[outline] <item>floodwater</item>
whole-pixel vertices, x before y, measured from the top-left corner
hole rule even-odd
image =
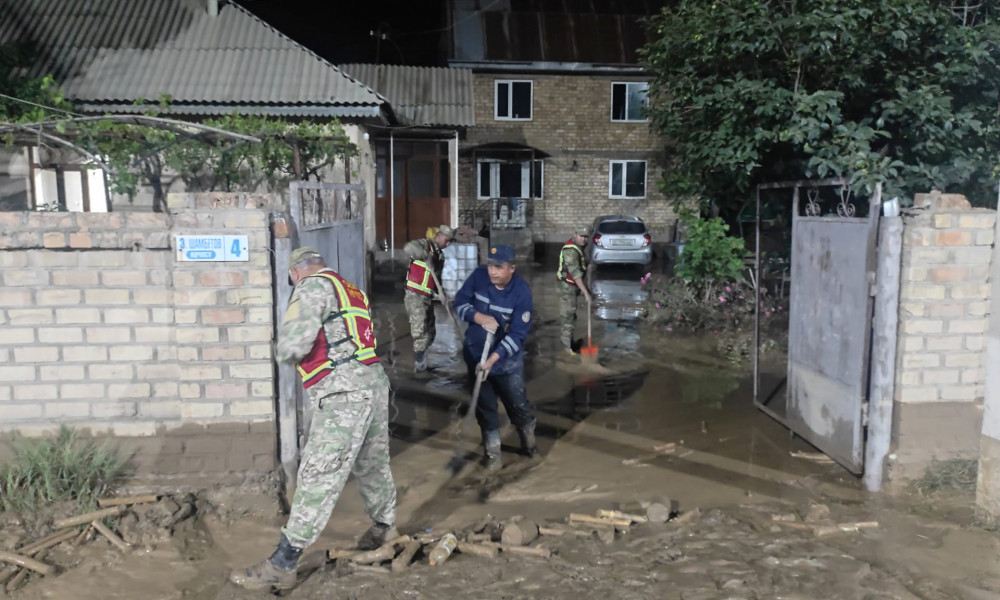
[[[530,279],[535,299],[536,327],[527,346],[527,392],[537,411],[541,458],[530,460],[517,455],[517,435],[509,426],[504,429],[504,470],[485,478],[475,464],[479,452],[476,426],[459,420],[470,397],[456,329],[439,306],[437,339],[428,356],[430,372],[415,376],[399,272],[380,277],[373,291],[381,356],[393,383],[391,414],[393,469],[399,491],[399,528],[403,533],[464,528],[489,513],[499,519],[521,516],[541,524],[564,523],[570,513],[590,514],[625,502],[656,501],[672,504],[681,517],[665,524],[638,524],[612,541],[590,536],[544,536],[536,541],[554,553],[549,559],[504,554],[492,559],[457,554],[441,567],[429,567],[424,557],[403,574],[342,574],[324,568],[305,576],[288,597],[312,600],[331,598],[598,598],[707,600],[712,599],[1000,599],[1000,539],[995,533],[929,515],[906,497],[866,495],[857,478],[835,465],[796,458],[792,453],[816,451],[752,406],[752,386],[746,369],[736,369],[716,355],[710,340],[667,334],[635,319],[642,301],[641,270],[599,271],[593,343],[601,349],[597,366],[559,355],[556,291],[552,268],[537,266],[518,269]],[[80,551],[75,567],[58,576],[28,583],[15,598],[181,599],[266,598],[270,594],[245,592],[225,582],[227,570],[256,562],[272,551],[283,521],[265,487],[214,491],[204,496],[210,508],[168,542],[126,555],[97,541]],[[367,525],[354,483],[348,485],[321,540],[304,559],[307,564],[321,564],[320,550],[349,547]],[[816,527],[873,522],[878,526],[817,536]],[[467,465],[455,476],[446,467],[457,454]],[[585,335],[586,322],[580,321],[576,332]]]

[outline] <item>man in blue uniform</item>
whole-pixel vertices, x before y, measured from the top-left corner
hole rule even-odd
[[[528,284],[516,274],[515,253],[511,246],[497,245],[489,248],[488,265],[478,267],[468,278],[456,295],[454,303],[458,317],[471,324],[466,331],[463,347],[463,354],[471,376],[475,376],[488,333],[495,333],[486,364],[481,368],[488,374],[482,384],[475,416],[482,432],[484,451],[483,463],[490,472],[502,467],[498,398],[503,402],[508,416],[517,429],[521,440],[522,452],[530,457],[537,456],[538,450],[534,433],[536,421],[530,404],[526,398],[524,376],[524,345],[532,320],[532,296]]]

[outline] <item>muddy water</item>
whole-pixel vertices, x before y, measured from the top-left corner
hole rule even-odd
[[[634,285],[643,272],[615,273],[610,296],[599,299],[605,317],[593,323],[594,342],[600,349],[599,365],[563,358],[557,353],[558,322],[554,281],[547,269],[527,270],[535,294],[536,326],[527,348],[528,395],[537,408],[542,458],[531,460],[518,456],[516,433],[504,428],[504,470],[485,478],[474,464],[478,451],[475,427],[461,428],[459,418],[469,399],[456,331],[439,306],[437,340],[429,353],[430,373],[413,375],[408,327],[398,282],[383,282],[375,296],[381,355],[394,387],[391,412],[393,468],[399,490],[399,528],[405,533],[444,528],[461,529],[488,513],[500,518],[520,515],[540,523],[565,521],[566,516],[639,500],[672,501],[685,522],[638,525],[608,544],[594,537],[543,537],[538,541],[555,553],[548,560],[504,555],[490,560],[457,554],[441,567],[430,568],[423,557],[406,573],[391,575],[360,573],[344,576],[326,568],[308,574],[288,597],[312,600],[331,598],[672,598],[688,600],[735,598],[937,599],[1000,598],[1000,544],[995,534],[914,513],[908,498],[868,498],[855,478],[837,466],[792,458],[790,451],[815,451],[752,406],[749,378],[716,356],[709,340],[662,334],[633,319]],[[170,542],[124,556],[97,541],[81,553],[79,566],[57,577],[28,584],[17,598],[267,598],[270,594],[242,592],[224,581],[227,570],[261,560],[273,549],[283,518],[265,504],[252,504],[236,489],[213,498],[227,510],[204,515]],[[319,550],[350,547],[367,524],[354,483],[349,483],[321,540],[304,561],[319,565]],[[818,538],[809,526],[877,520],[880,527]],[[456,476],[445,468],[456,453],[468,462]],[[818,504],[820,520],[806,524]]]

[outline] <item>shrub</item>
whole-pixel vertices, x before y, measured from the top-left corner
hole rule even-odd
[[[714,283],[738,280],[742,278],[743,264],[742,260],[745,249],[743,240],[726,235],[729,228],[720,218],[702,219],[695,217],[685,217],[684,222],[689,227],[686,241],[675,271],[678,276],[701,292],[707,286],[711,287]]]
[[[0,510],[30,511],[50,502],[73,499],[82,507],[92,506],[95,499],[106,493],[111,486],[124,475],[126,461],[117,450],[106,443],[80,439],[75,431],[63,426],[54,439],[34,439],[16,438],[12,444],[13,458],[9,463],[0,465]]]

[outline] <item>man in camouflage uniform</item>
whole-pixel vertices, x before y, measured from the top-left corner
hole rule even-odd
[[[453,228],[442,224],[432,238],[422,238],[408,242],[403,249],[410,257],[411,261],[407,272],[406,289],[404,293],[404,305],[408,315],[413,346],[415,372],[426,371],[426,351],[432,344],[436,336],[436,330],[433,306],[433,298],[437,290],[431,273],[432,269],[439,280],[444,261],[443,250],[451,244],[454,238]]]
[[[315,542],[325,527],[350,472],[356,476],[367,514],[375,523],[357,543],[360,549],[375,549],[398,534],[395,529],[396,492],[389,465],[388,399],[390,382],[378,362],[367,296],[328,267],[317,250],[306,247],[294,250],[289,260],[290,279],[296,284],[278,335],[276,353],[277,360],[296,364],[314,408],[307,442],[302,454],[291,511],[278,546],[270,558],[249,568],[233,571],[229,580],[248,589],[289,589],[295,585],[297,562],[303,550]]]
[[[590,230],[589,226],[584,225],[577,228],[571,238],[565,243],[560,252],[557,274],[560,312],[560,340],[564,351],[571,355],[575,354],[572,348],[572,344],[575,327],[578,298],[582,293],[587,301],[587,310],[590,310],[591,296],[584,282],[584,278],[587,270],[587,263],[584,250],[587,243]]]

